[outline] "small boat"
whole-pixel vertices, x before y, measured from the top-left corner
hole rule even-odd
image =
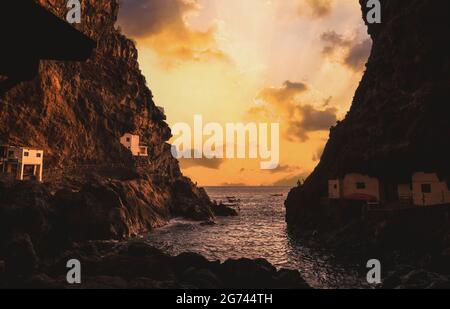
[[[281,194],[273,194],[270,196],[275,197],[281,197],[285,195]]]

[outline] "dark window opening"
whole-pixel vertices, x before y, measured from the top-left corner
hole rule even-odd
[[[422,184],[421,187],[422,193],[431,193],[432,191],[431,184]]]
[[[41,158],[41,153],[37,153],[36,156],[37,158]]]
[[[363,182],[359,182],[356,184],[356,188],[359,189],[366,189],[366,184]]]
[[[129,142],[132,140],[130,138],[126,138],[126,141]]]
[[[8,153],[8,157],[13,157],[14,155],[14,151],[9,151]]]
[[[24,156],[27,157],[29,157],[29,152],[24,152]]]

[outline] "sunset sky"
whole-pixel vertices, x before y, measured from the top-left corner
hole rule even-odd
[[[194,115],[201,114],[205,122],[217,122],[223,124],[230,122],[280,122],[281,127],[280,166],[277,170],[265,171],[259,169],[260,160],[241,159],[183,160],[181,165],[185,174],[201,185],[292,185],[312,171],[319,159],[331,126],[344,117],[350,106],[354,92],[363,74],[364,66],[370,51],[371,43],[362,20],[358,1],[354,0],[123,0],[119,21],[122,31],[137,42],[140,66],[154,95],[155,104],[165,107],[168,123],[186,122],[192,125]]]

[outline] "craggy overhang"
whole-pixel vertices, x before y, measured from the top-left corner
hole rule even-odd
[[[3,75],[15,80],[28,80],[33,78],[37,74],[39,61],[44,60],[77,61],[84,61],[88,59],[96,45],[94,41],[32,0],[5,0],[0,2],[0,76]]]

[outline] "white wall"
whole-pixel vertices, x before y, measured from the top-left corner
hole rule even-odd
[[[36,150],[32,149],[22,148],[22,158],[21,160],[23,164],[28,165],[42,165],[43,163],[43,158],[44,152],[41,150]],[[25,153],[28,153],[28,156],[25,156]]]
[[[34,167],[34,177],[35,175],[37,181],[42,182],[43,178],[42,173],[43,175],[43,159],[44,153],[42,150],[38,150],[25,148],[20,148],[21,154],[21,158],[19,162],[22,164],[19,167],[19,174],[20,172],[19,179],[23,181],[23,174],[24,166],[27,165],[33,165]]]
[[[132,155],[135,156],[139,156],[140,150],[140,138],[138,135],[134,135],[127,133],[123,135],[120,140],[121,144],[131,151]]]
[[[380,198],[380,191],[379,180],[376,178],[374,178],[364,175],[354,173],[352,174],[347,174],[344,178],[342,187],[343,195],[343,199],[354,194],[363,194],[375,197],[379,202]],[[357,189],[357,183],[365,183],[365,189]]]
[[[23,173],[25,165],[29,165],[34,166],[34,175],[36,178],[36,180],[42,182],[43,178],[42,173],[43,175],[43,162],[44,152],[41,150],[32,149],[20,147],[9,147],[7,151],[7,160],[17,159],[17,173],[16,178],[19,180],[23,180]],[[11,151],[14,155],[9,155]]]
[[[445,204],[450,203],[450,192],[447,186],[446,182],[441,181],[436,173],[415,173],[412,178],[413,186],[413,197],[414,205],[419,206],[428,206]],[[431,192],[427,193],[422,191],[422,185],[429,185],[431,188]]]
[[[341,188],[340,180],[336,179],[337,180],[329,180],[328,184],[328,188],[329,198],[332,199],[340,199],[341,197],[340,186]]]

